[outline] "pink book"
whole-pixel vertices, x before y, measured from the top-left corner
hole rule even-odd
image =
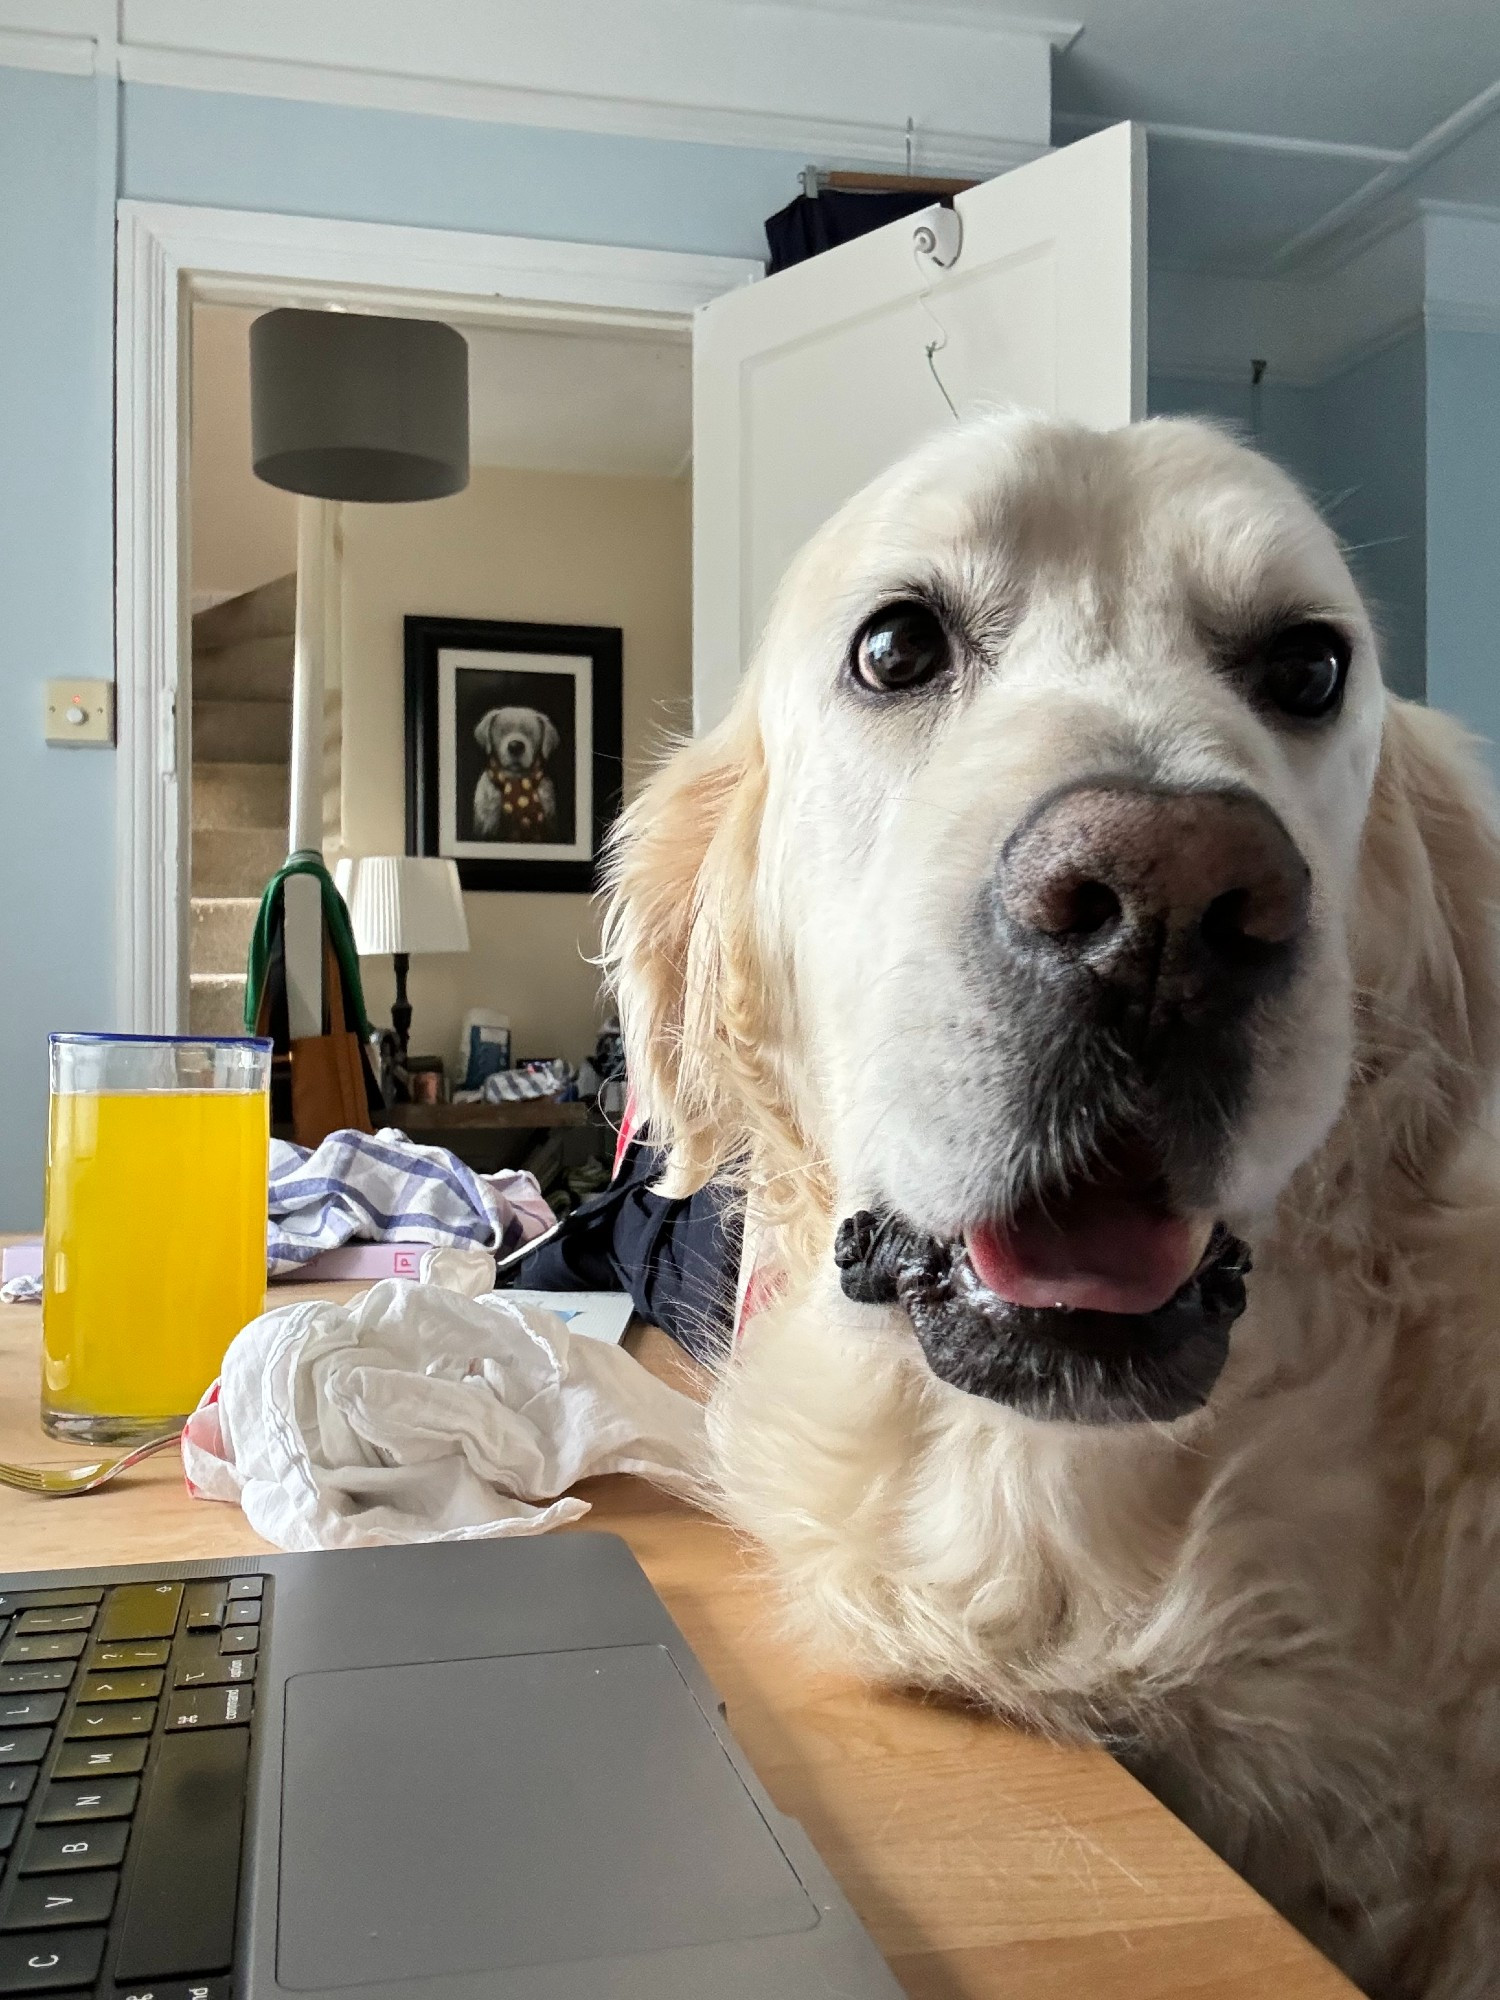
[[[278,1274],[273,1283],[302,1282],[319,1283],[397,1278],[421,1281],[423,1260],[432,1254],[433,1246],[405,1243],[372,1244],[352,1243],[322,1253],[294,1271]],[[21,1277],[42,1277],[44,1247],[39,1240],[4,1246],[0,1283]]]
[[[3,1263],[0,1267],[0,1282],[7,1282],[20,1277],[41,1278],[43,1269],[43,1243],[39,1240],[7,1245],[3,1251]]]
[[[350,1243],[323,1253],[291,1272],[278,1274],[276,1282],[324,1282],[402,1278],[421,1281],[423,1259],[430,1253],[432,1246],[406,1243]]]

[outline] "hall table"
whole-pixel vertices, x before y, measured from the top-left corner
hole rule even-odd
[[[937,1702],[881,1691],[813,1665],[776,1632],[776,1597],[734,1535],[691,1509],[630,1478],[606,1478],[581,1488],[594,1507],[586,1525],[625,1538],[727,1702],[730,1724],[779,1808],[801,1821],[912,2000],[1208,2000],[1346,2000],[1355,1990],[1104,1752],[1059,1747]],[[227,1556],[266,1550],[237,1509],[188,1498],[175,1454],[162,1454],[95,1496],[48,1501],[0,1488],[0,1571]],[[39,1308],[0,1305],[0,1460],[78,1464],[89,1453],[46,1440],[38,1421]],[[688,1387],[687,1365],[661,1334],[639,1327],[626,1337],[648,1367]],[[272,1299],[353,1296],[358,1286],[278,1287]]]

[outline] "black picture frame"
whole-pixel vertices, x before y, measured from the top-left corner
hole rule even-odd
[[[411,615],[404,618],[407,853],[452,856],[465,890],[588,894],[598,890],[607,833],[620,809],[622,786],[622,632],[617,628]],[[521,770],[525,732],[511,737],[494,718],[503,714],[536,717],[535,762]],[[478,733],[488,725],[488,757]]]

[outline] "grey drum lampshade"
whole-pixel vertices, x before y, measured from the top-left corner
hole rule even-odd
[[[368,502],[406,502],[437,498],[463,490],[469,478],[468,347],[462,335],[443,322],[281,307],[259,316],[250,327],[253,468],[261,480],[286,490],[323,499]]]

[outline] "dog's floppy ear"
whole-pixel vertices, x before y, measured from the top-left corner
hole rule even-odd
[[[559,730],[551,718],[538,712],[542,725],[542,734],[540,754],[542,762],[551,757],[559,746],[561,739]]]
[[[492,709],[483,716],[475,727],[474,736],[480,748],[490,755],[494,756],[494,746],[492,740],[493,726],[499,711]]]
[[[723,1167],[753,1161],[758,1181],[794,1162],[801,1142],[785,1103],[773,1056],[778,990],[766,978],[756,919],[754,890],[766,780],[760,733],[750,704],[744,702],[712,735],[681,747],[623,814],[613,836],[603,961],[618,1000],[632,1092],[658,1143],[670,1145],[670,1164],[662,1191],[680,1195],[695,1191]]]
[[[1500,1065],[1500,847],[1495,798],[1472,739],[1454,720],[1419,705],[1389,698],[1381,754],[1364,836],[1359,901],[1353,942],[1359,1005],[1358,1088],[1377,1124],[1370,1135],[1411,1181],[1426,1188],[1480,1116]]]

